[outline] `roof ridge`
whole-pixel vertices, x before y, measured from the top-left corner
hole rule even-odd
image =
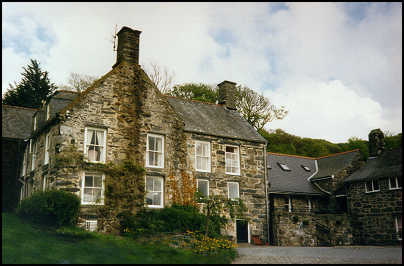
[[[200,103],[213,105],[220,106],[222,105],[214,103],[201,101],[199,100],[190,99],[186,99],[179,97],[165,94],[161,94],[165,97],[168,97],[182,100],[190,102],[192,102],[190,101]]]
[[[353,152],[361,150],[358,148],[357,149],[346,151],[333,154],[326,155],[324,156],[318,157],[315,159],[320,159],[330,157],[339,155]]]
[[[55,93],[60,92],[65,92],[77,94],[81,94],[79,92],[73,91],[65,90],[61,89],[63,90],[56,90]]]
[[[34,110],[38,110],[41,108],[34,108],[28,107],[16,106],[12,105],[2,104],[3,107],[10,107],[20,109],[29,109]]]
[[[278,153],[270,152],[266,152],[269,154],[285,156],[287,156],[301,158],[313,159],[314,160],[325,158],[335,156],[352,152],[361,150],[358,147],[357,149],[341,152],[327,155],[319,157],[311,157],[299,155],[288,154]]]
[[[301,158],[311,159],[313,160],[317,159],[315,157],[311,157],[299,155],[285,154],[279,153],[269,152],[268,152],[266,153],[276,155],[287,156]]]

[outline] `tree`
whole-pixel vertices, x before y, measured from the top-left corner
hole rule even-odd
[[[2,104],[33,108],[37,108],[41,106],[43,101],[48,99],[53,93],[56,89],[56,86],[50,82],[47,71],[43,71],[40,67],[40,63],[35,60],[31,59],[29,64],[25,67],[23,67],[24,71],[21,73],[22,77],[21,81],[17,84],[18,83],[14,82],[14,86],[9,84],[10,88],[9,89],[2,98]]]
[[[167,94],[171,89],[171,87],[173,83],[174,77],[174,72],[170,72],[165,66],[164,68],[153,62],[149,62],[149,67],[150,68],[146,69],[146,72],[150,78],[155,84],[157,88],[162,92],[160,93]]]
[[[253,90],[247,87],[239,85],[237,86],[236,101],[236,106],[238,110],[247,121],[258,130],[263,129],[266,124],[276,119],[283,119],[287,115],[288,111],[282,106],[279,108],[272,104],[270,102],[267,98],[262,95],[260,95]]]
[[[185,84],[175,85],[172,90],[168,92],[168,94],[174,96],[190,100],[197,100],[205,102],[215,103],[217,101],[218,97],[218,92],[213,86],[201,83],[183,83]]]
[[[250,88],[243,86],[237,86],[235,91],[236,97],[236,107],[243,117],[253,126],[258,130],[263,129],[264,126],[275,119],[282,119],[287,115],[288,111],[283,106],[279,108],[272,104],[270,102],[267,98],[262,95],[260,95]],[[218,100],[218,90],[214,86],[201,83],[187,83],[179,85],[175,85],[172,90],[168,92],[168,94],[174,96],[186,99],[198,100],[200,101],[214,103]]]
[[[76,91],[80,93],[92,85],[92,84],[97,78],[98,77],[82,74],[74,73],[70,73],[70,74],[67,85],[60,85],[59,88],[60,89]]]

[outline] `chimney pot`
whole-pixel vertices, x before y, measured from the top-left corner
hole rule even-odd
[[[219,98],[218,103],[220,104],[224,104],[227,109],[236,110],[236,83],[229,81],[226,80],[218,84],[219,90],[218,89]]]
[[[131,29],[131,28],[124,26],[117,34],[118,38],[117,55],[117,60],[113,67],[113,68],[123,61],[127,61],[127,62],[135,64],[139,64],[139,38],[141,31]]]

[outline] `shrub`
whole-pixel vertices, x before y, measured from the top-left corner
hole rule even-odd
[[[17,214],[21,217],[35,223],[44,225],[60,227],[66,225],[73,225],[77,222],[77,218],[79,214],[80,206],[80,199],[72,193],[60,190],[50,190],[43,192],[41,191],[33,193],[29,198],[23,200],[20,204],[17,210]]]
[[[203,231],[206,219],[206,216],[200,213],[198,209],[192,206],[173,205],[173,206],[162,209],[145,209],[134,215],[128,212],[124,212],[118,215],[120,221],[121,233],[128,233],[133,235],[152,234],[154,233],[169,232]],[[215,235],[220,234],[220,223],[217,222],[213,222],[210,227],[210,231]]]

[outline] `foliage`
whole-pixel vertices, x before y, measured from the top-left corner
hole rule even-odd
[[[95,80],[97,80],[97,77],[89,75],[82,74],[76,73],[70,73],[67,85],[58,85],[59,89],[67,90],[76,91],[79,93],[90,87]]]
[[[257,93],[253,90],[247,87],[239,85],[235,88],[237,89],[236,96],[236,106],[238,110],[245,119],[253,126],[258,130],[263,129],[265,125],[276,119],[282,120],[289,112],[282,106],[278,108],[273,104],[269,100],[269,99]]]
[[[225,249],[230,250],[234,249],[238,246],[233,241],[223,238],[217,238],[209,237],[205,235],[198,232],[187,231],[187,236],[190,236],[190,241],[183,243],[182,247],[187,248],[191,248],[193,252],[200,254],[214,254],[218,253],[221,249]]]
[[[80,229],[61,228],[57,230],[54,228],[34,227],[29,223],[27,223],[11,213],[2,214],[2,263],[7,264],[82,264],[164,264],[170,263],[175,264],[214,264],[230,263],[235,254],[226,249],[221,249],[218,254],[212,254],[208,256],[197,254],[188,249],[184,249],[171,247],[163,241],[164,235],[154,241],[149,237],[143,242],[126,237],[112,235],[93,232],[85,232]]]
[[[389,134],[385,134],[384,140],[385,142],[385,149],[394,149],[400,147],[401,147],[402,143],[402,133],[398,133],[397,135]]]
[[[206,215],[205,232],[205,237],[207,237],[210,232],[210,223],[215,223],[221,228],[228,223],[228,219],[226,213],[227,212],[231,219],[236,218],[243,218],[243,213],[247,210],[243,202],[240,198],[236,200],[226,198],[222,195],[211,195],[208,197],[203,196],[200,192],[195,193],[195,198],[198,203],[202,203],[202,212]]]
[[[360,150],[361,158],[361,159],[366,161],[369,156],[369,148],[368,141],[363,140],[357,137],[353,137],[349,138],[347,143],[343,143],[339,144],[343,149],[344,150],[349,150],[358,149]]]
[[[22,217],[35,223],[54,226],[73,225],[76,223],[80,209],[80,199],[72,193],[60,190],[49,190],[44,192],[42,191],[34,192],[30,197],[23,200],[17,210],[17,214]]]
[[[180,182],[176,180],[172,170],[168,178],[167,184],[170,188],[172,195],[172,202],[174,205],[185,206],[192,206],[196,208],[197,204],[195,200],[194,195],[196,191],[196,183],[195,178],[193,178],[183,170],[181,170],[181,177]]]
[[[276,119],[282,119],[287,115],[288,111],[283,106],[278,108],[269,101],[269,99],[257,93],[253,90],[247,87],[240,85],[236,87],[235,94],[236,107],[243,117],[253,126],[258,130],[263,128],[268,123]],[[187,83],[179,85],[175,85],[172,90],[166,94],[190,100],[198,100],[203,102],[216,103],[219,97],[217,88],[213,86],[201,83]]]
[[[43,71],[40,67],[40,63],[35,60],[31,59],[29,64],[25,67],[23,67],[24,71],[21,73],[22,77],[21,81],[17,84],[15,81],[13,85],[9,84],[10,88],[4,95],[2,98],[2,104],[25,107],[34,108],[39,108],[42,104],[43,101],[47,101],[52,93],[56,90],[56,86],[50,82],[47,71]]]
[[[121,232],[136,237],[143,235],[150,235],[162,232],[181,232],[200,230],[203,226],[206,218],[198,211],[198,209],[192,206],[187,206],[174,205],[161,209],[144,209],[135,215],[134,215],[129,212],[124,212],[119,215],[121,228]],[[216,228],[216,230],[220,230],[220,228]]]
[[[149,65],[149,69],[147,70],[146,71],[151,80],[152,80],[161,93],[165,94],[169,92],[171,89],[174,77],[174,72],[170,73],[166,66],[164,68],[160,66],[154,62],[150,62]]]
[[[204,102],[215,103],[218,98],[218,92],[213,86],[201,83],[185,83],[180,85],[175,85],[172,90],[168,92],[169,95],[182,98],[185,99],[192,100],[196,100]]]

